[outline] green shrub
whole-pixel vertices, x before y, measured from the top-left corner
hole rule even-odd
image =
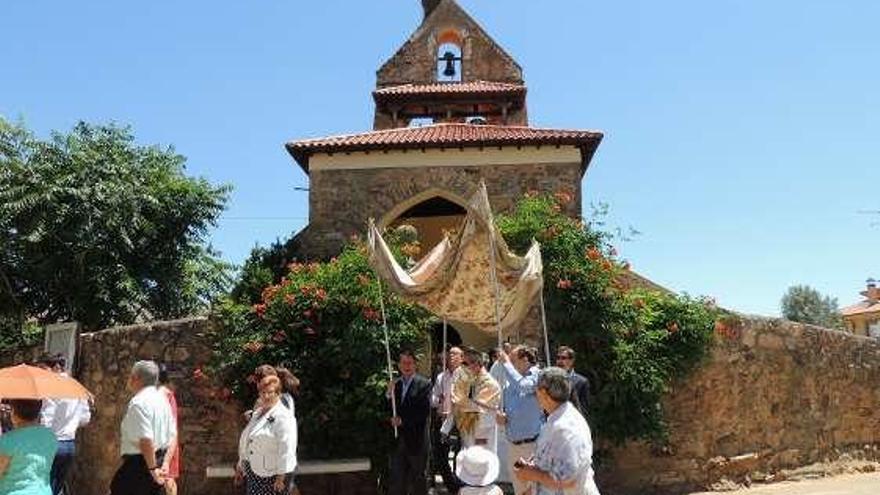
[[[328,263],[291,264],[286,276],[263,290],[260,302],[249,307],[228,299],[218,308],[217,315],[224,328],[217,343],[215,364],[228,378],[234,393],[248,405],[255,397],[252,373],[256,366],[264,363],[285,365],[301,379],[302,387],[296,408],[300,431],[300,456],[311,459],[332,458],[372,457],[375,466],[382,466],[391,437],[388,422],[390,414],[384,394],[387,381],[386,355],[377,281],[368,264],[365,245],[352,245]],[[384,295],[393,360],[401,348],[419,349],[425,341],[424,330],[429,327],[432,316],[416,306],[404,303],[386,291]]]
[[[43,329],[35,321],[22,321],[17,318],[0,315],[0,353],[22,349],[35,346],[43,340]]]
[[[577,369],[590,379],[592,385],[591,422],[596,426],[597,436],[616,442],[632,439],[645,439],[661,443],[667,435],[660,398],[674,380],[682,377],[704,358],[711,343],[717,312],[711,302],[639,287],[626,262],[618,260],[609,234],[560,214],[561,204],[571,199],[564,193],[552,197],[528,197],[518,203],[514,211],[497,219],[499,227],[512,248],[522,253],[534,237],[541,243],[544,264],[545,298],[549,331],[554,344],[570,346],[577,351]]]

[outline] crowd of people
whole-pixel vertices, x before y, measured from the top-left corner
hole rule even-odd
[[[502,495],[498,483],[510,482],[516,495],[599,495],[593,477],[591,432],[586,418],[590,399],[589,380],[574,371],[575,353],[570,347],[558,348],[555,366],[540,368],[537,349],[524,345],[506,346],[493,351],[492,358],[474,348],[453,346],[445,352],[443,368],[431,379],[418,374],[419,362],[415,353],[403,350],[398,357],[399,376],[388,384],[387,396],[395,414],[390,419],[397,441],[390,460],[389,495],[420,495],[428,493],[428,474],[439,473],[449,493],[465,495]],[[93,405],[85,399],[7,400],[0,438],[0,493],[20,495],[68,495],[66,479],[76,454],[76,430],[90,422]],[[126,380],[131,397],[119,428],[121,463],[111,482],[110,495],[176,495],[180,466],[177,401],[165,367],[151,361],[137,361]],[[234,482],[249,495],[298,495],[293,474],[297,465],[297,426],[295,403],[300,381],[286,368],[263,365],[256,368],[252,378],[258,396],[252,408],[244,414],[246,424],[240,436]],[[64,373],[65,363],[62,357],[46,356],[37,364],[56,373]]]
[[[439,473],[448,493],[464,495],[501,495],[500,481],[511,482],[515,495],[600,495],[593,478],[591,432],[587,420],[590,395],[589,380],[575,371],[575,351],[568,347],[557,349],[555,366],[539,368],[537,349],[528,345],[507,345],[493,351],[491,367],[487,355],[473,348],[452,346],[445,353],[444,366],[431,380],[418,374],[416,355],[408,351],[400,352],[398,363],[400,376],[389,383],[388,396],[396,413],[390,421],[397,432],[397,443],[392,454],[389,495],[422,495],[428,492],[426,472]],[[429,468],[429,433],[432,440],[430,452],[435,464]],[[454,469],[449,461],[454,452]]]

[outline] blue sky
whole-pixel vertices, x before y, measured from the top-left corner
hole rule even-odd
[[[529,116],[534,126],[599,129],[607,134],[584,181],[584,202],[608,202],[612,225],[636,227],[643,234],[619,247],[637,271],[668,287],[696,295],[711,295],[726,307],[757,314],[777,314],[779,298],[790,284],[807,283],[847,304],[855,302],[867,276],[880,277],[876,255],[880,230],[862,210],[878,209],[880,110],[880,30],[880,2],[799,0],[594,1],[590,0],[459,0],[462,5],[522,64],[529,89]],[[39,134],[68,129],[78,120],[130,123],[141,143],[172,144],[188,158],[188,172],[236,187],[228,208],[211,240],[232,262],[240,262],[256,243],[266,244],[303,227],[307,216],[307,195],[292,188],[307,185],[307,179],[282,148],[289,139],[366,130],[370,128],[375,71],[421,22],[419,0],[228,1],[72,2],[33,0],[5,4],[0,26],[4,39],[0,69],[0,115],[23,121]]]

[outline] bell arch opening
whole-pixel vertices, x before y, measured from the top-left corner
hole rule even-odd
[[[450,41],[446,41],[441,44],[438,49],[437,54],[436,81],[441,82],[462,82],[462,51],[461,46],[458,42]]]

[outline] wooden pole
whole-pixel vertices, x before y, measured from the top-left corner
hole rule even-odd
[[[500,315],[500,290],[497,277],[496,254],[495,225],[490,212],[490,216],[488,220],[489,239],[490,249],[490,263],[491,269],[490,276],[494,289],[494,299],[495,319],[497,335],[498,347],[501,348],[503,343]],[[485,185],[480,186],[483,188],[483,194],[485,194]]]
[[[387,366],[389,384],[393,382],[393,368],[390,350],[390,341],[382,289],[382,283],[377,273],[377,279],[379,294],[379,299],[381,314],[382,314]],[[396,399],[393,387],[392,387],[390,395],[393,417],[397,417]],[[398,427],[393,424],[394,433],[394,437],[398,439]]]
[[[444,316],[443,320],[442,337],[442,352],[441,356],[442,364],[442,373],[445,373],[447,365],[447,349],[448,341],[447,320]]]
[[[496,249],[495,228],[493,216],[491,212],[491,206],[489,206],[489,213],[488,224],[490,251],[491,279],[494,289],[494,296],[495,318],[497,337],[497,343],[499,352],[503,352],[503,343],[502,330],[500,318],[500,290],[497,277],[496,254]],[[481,182],[481,192],[488,204],[488,199],[485,184]],[[504,402],[503,392],[499,399],[499,409],[503,410]]]
[[[546,366],[551,366],[550,353],[548,333],[547,328],[546,315],[543,292],[543,274],[542,277],[542,285],[539,294],[541,310],[543,333],[544,344],[545,348]]]

